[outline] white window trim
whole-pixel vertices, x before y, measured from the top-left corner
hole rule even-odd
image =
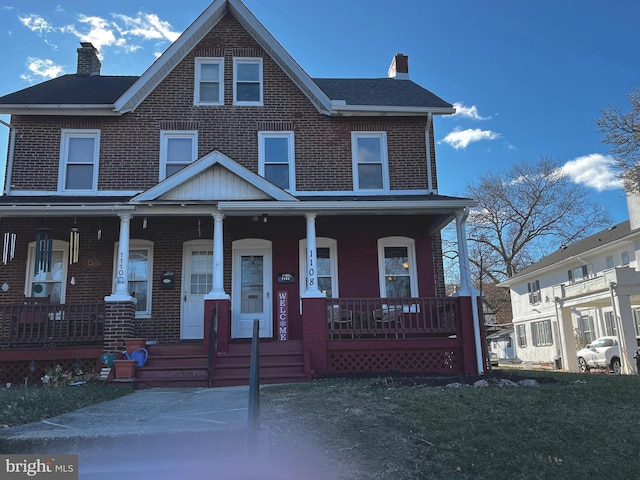
[[[324,237],[316,237],[316,248],[329,248],[331,271],[331,280],[332,298],[338,298],[339,296],[337,241],[335,239]],[[301,296],[306,293],[306,261],[307,257],[306,252],[307,242],[306,238],[299,241],[299,280],[300,294]]]
[[[148,282],[147,291],[148,299],[146,311],[136,311],[135,316],[137,318],[150,318],[152,311],[152,297],[153,275],[153,264],[154,242],[148,240],[134,239],[129,240],[129,252],[132,250],[147,250],[148,254]],[[112,284],[113,291],[115,291],[117,267],[117,258],[119,246],[119,242],[115,242],[114,249],[113,265]],[[127,277],[127,283],[129,280]]]
[[[195,57],[195,64],[194,95],[194,106],[217,106],[224,105],[224,57]],[[220,76],[218,80],[219,88],[219,92],[218,96],[220,100],[216,102],[200,101],[201,65],[206,64],[216,64],[220,65]]]
[[[159,180],[167,179],[167,161],[168,141],[172,138],[188,138],[192,139],[192,151],[191,162],[185,163],[185,167],[197,159],[198,151],[198,130],[162,130],[160,133],[160,163]]]
[[[93,193],[97,192],[98,175],[99,165],[100,139],[100,129],[61,129],[60,155],[59,166],[58,189],[59,192],[80,194]],[[92,138],[96,141],[94,143],[93,172],[92,185],[90,189],[65,189],[67,173],[67,165],[69,140],[73,138]]]
[[[241,106],[262,106],[263,104],[264,89],[263,76],[263,59],[260,57],[233,57],[233,104]],[[241,101],[237,100],[237,65],[241,63],[257,63],[259,67],[259,87],[260,97],[258,101]]]
[[[69,242],[54,239],[52,243],[53,247],[53,251],[62,251],[63,255],[62,262],[63,266],[63,270],[61,282],[60,304],[64,304],[66,297],[66,290],[68,274],[69,256]],[[26,297],[33,297],[31,287],[32,289],[35,265],[35,250],[36,242],[35,241],[28,243],[28,255],[26,269],[24,295]]]
[[[409,263],[408,267],[410,279],[411,297],[418,297],[418,284],[416,263],[415,242],[413,239],[407,237],[393,236],[378,239],[378,266],[379,276],[380,294],[381,298],[386,298],[386,285],[384,267],[384,251],[385,247],[406,247]]]
[[[268,138],[288,138],[288,155],[289,177],[289,188],[284,190],[291,192],[295,192],[296,188],[295,167],[295,156],[294,131],[260,131],[258,134],[258,172],[260,176],[265,177],[265,167],[266,163],[264,142]]]
[[[384,191],[389,191],[388,155],[387,140],[387,136],[386,132],[352,132],[352,159],[353,185],[354,191],[363,191],[367,192]],[[359,185],[359,177],[358,168],[359,164],[358,159],[358,149],[357,147],[359,138],[379,138],[381,151],[380,153],[382,166],[382,189],[361,189]]]

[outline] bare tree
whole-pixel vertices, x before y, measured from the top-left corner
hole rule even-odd
[[[610,154],[614,157],[616,165],[619,170],[619,174],[624,183],[625,189],[630,192],[640,193],[640,90],[636,88],[628,95],[632,110],[624,113],[620,108],[611,106],[601,110],[603,116],[595,122],[604,137],[602,141],[610,145]]]
[[[466,195],[480,203],[469,215],[467,233],[469,242],[470,260],[481,281],[501,282],[561,246],[572,242],[611,224],[609,215],[602,206],[590,201],[589,192],[586,188],[571,181],[551,159],[544,157],[535,162],[522,162],[501,173],[488,173],[477,180],[467,185]]]

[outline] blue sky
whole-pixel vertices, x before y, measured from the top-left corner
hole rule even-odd
[[[395,52],[409,55],[410,78],[458,107],[458,115],[435,119],[440,194],[461,195],[467,182],[488,170],[501,170],[518,161],[534,161],[545,155],[559,161],[577,183],[583,183],[593,194],[593,199],[608,208],[615,224],[628,218],[623,192],[612,171],[607,149],[595,124],[602,108],[613,105],[629,109],[627,94],[640,85],[640,62],[638,57],[640,1],[545,0],[527,1],[487,0],[321,0],[244,0],[245,4],[311,77],[384,77]],[[0,0],[0,31],[2,72],[0,96],[59,75],[76,71],[76,51],[80,41],[91,41],[101,50],[103,75],[140,75],[207,6],[210,0],[190,0],[179,3],[162,0],[112,0],[105,2],[70,0]],[[0,159],[6,159],[8,129],[0,124]]]

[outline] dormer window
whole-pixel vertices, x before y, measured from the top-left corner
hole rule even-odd
[[[161,131],[160,160],[160,169],[159,178],[161,180],[172,175],[194,161],[197,157],[197,131]]]
[[[389,190],[386,132],[352,132],[352,147],[354,190]]]
[[[62,132],[59,177],[59,190],[63,192],[84,193],[93,193],[97,191],[98,166],[100,134],[99,130],[64,130]]]
[[[246,58],[240,57],[234,59],[234,86],[233,97],[234,105],[259,106],[263,104],[262,58]]]
[[[195,59],[194,105],[224,105],[224,87],[223,83],[224,59],[220,58],[199,57]]]

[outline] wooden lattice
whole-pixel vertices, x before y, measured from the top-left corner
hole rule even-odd
[[[22,361],[8,362],[4,361],[0,363],[0,386],[6,386],[9,382],[13,385],[24,385],[26,380],[29,385],[37,384],[41,384],[41,378],[47,373],[53,370],[56,365],[60,365],[64,371],[75,372],[78,365],[84,373],[99,373],[101,365],[98,359],[78,359],[79,364],[76,365],[77,360],[73,359],[64,359],[62,360],[41,360],[34,363],[35,368],[33,373],[30,372],[30,361]]]
[[[329,352],[329,369],[331,373],[376,372],[423,372],[460,373],[460,368],[458,357],[454,351],[436,350],[422,350],[408,351],[349,351]]]

